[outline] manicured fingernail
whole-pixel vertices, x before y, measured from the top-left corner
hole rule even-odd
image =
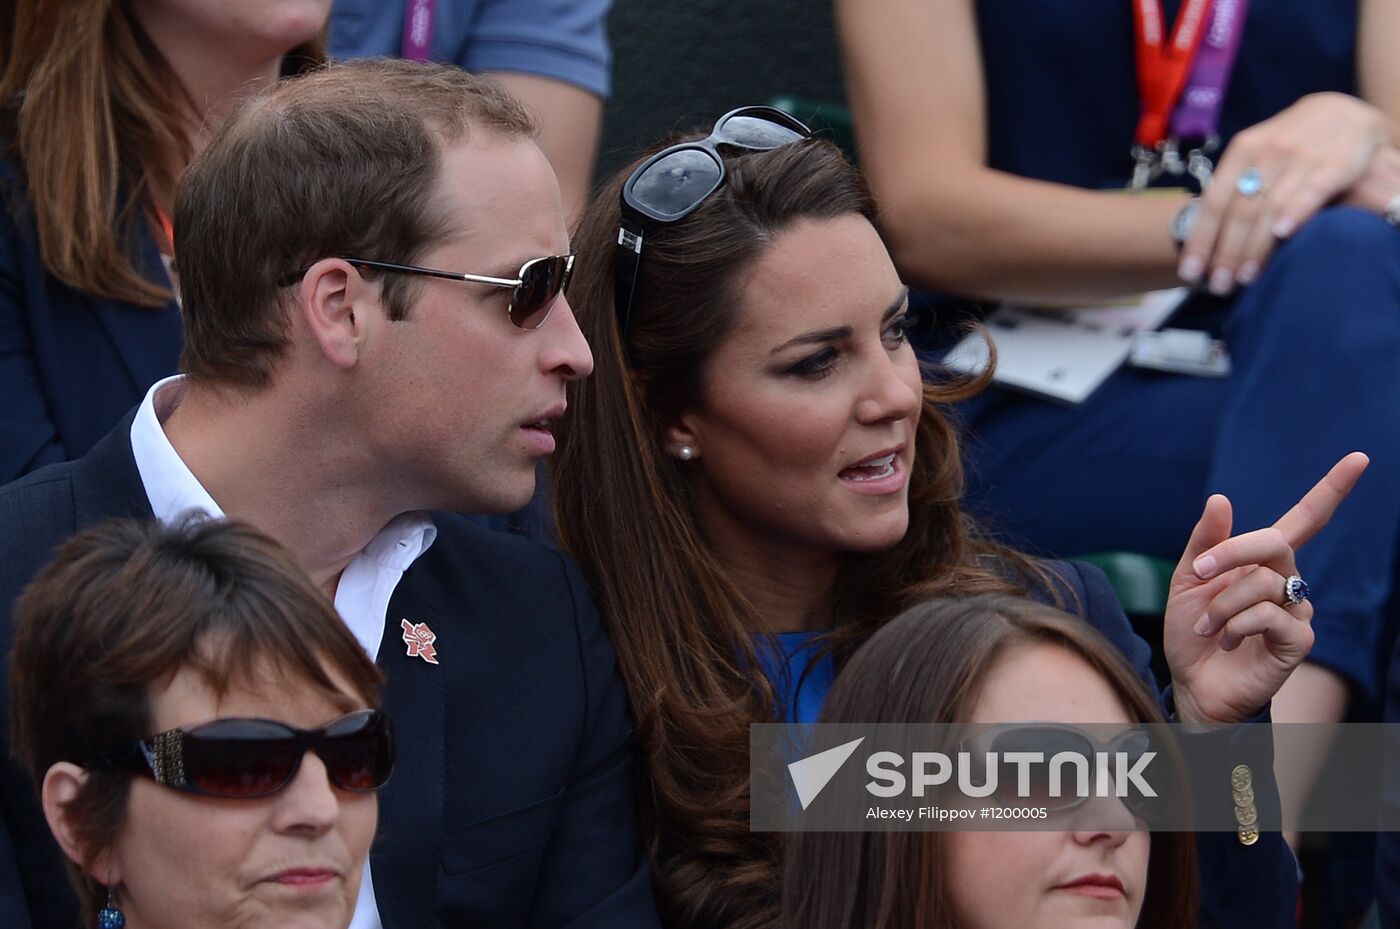
[[[1219,296],[1224,296],[1229,294],[1233,288],[1234,280],[1233,272],[1228,268],[1217,268],[1211,275],[1209,283],[1209,290]]]
[[[1243,264],[1240,268],[1236,276],[1238,283],[1245,286],[1253,283],[1257,277],[1259,272],[1259,267],[1257,263],[1250,261]]]
[[[1199,280],[1204,270],[1204,261],[1201,257],[1194,255],[1188,255],[1181,260],[1178,270],[1178,274],[1181,279],[1189,283],[1194,283]]]
[[[1200,579],[1208,579],[1215,574],[1217,567],[1217,559],[1212,555],[1203,555],[1194,561],[1193,565],[1193,569]]]
[[[1199,636],[1205,637],[1211,635],[1211,624],[1209,615],[1203,615],[1197,622],[1192,630]]]
[[[1290,218],[1281,218],[1276,222],[1272,228],[1272,232],[1275,237],[1281,239],[1285,239],[1292,235],[1296,228],[1296,223]]]

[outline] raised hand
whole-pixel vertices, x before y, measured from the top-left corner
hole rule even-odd
[[[1356,451],[1343,458],[1294,506],[1271,527],[1231,537],[1232,513],[1228,498],[1215,494],[1207,502],[1172,578],[1164,622],[1164,649],[1171,672],[1178,717],[1183,723],[1239,723],[1256,715],[1309,652],[1313,643],[1311,603],[1289,603],[1285,595],[1285,580],[1296,573],[1295,551],[1325,526],[1370,463],[1365,455]]]

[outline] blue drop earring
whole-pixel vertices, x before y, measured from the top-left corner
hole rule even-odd
[[[97,914],[97,929],[124,929],[126,922],[125,916],[116,905],[113,887],[109,886],[106,904]]]

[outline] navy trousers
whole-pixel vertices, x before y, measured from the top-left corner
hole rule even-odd
[[[1400,233],[1372,214],[1349,208],[1331,208],[1319,214],[1278,250],[1257,282],[1227,304],[1198,299],[1173,325],[1210,327],[1213,316],[1229,347],[1234,369],[1226,379],[1210,379],[1122,369],[1080,407],[1068,408],[994,387],[955,410],[967,427],[968,508],[1001,537],[1040,553],[1061,557],[1107,550],[1130,550],[1177,560],[1210,492],[1226,493],[1234,505],[1235,533],[1272,524],[1345,453],[1359,449],[1371,456],[1371,468],[1325,530],[1298,553],[1299,572],[1311,585],[1316,642],[1311,659],[1345,676],[1363,696],[1375,695],[1384,664],[1377,647],[1395,572],[1400,513]]]

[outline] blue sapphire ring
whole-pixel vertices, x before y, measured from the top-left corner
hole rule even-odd
[[[1309,587],[1300,576],[1294,574],[1285,579],[1284,586],[1284,606],[1300,604],[1309,597]]]
[[[1250,166],[1241,174],[1236,183],[1236,190],[1242,197],[1253,198],[1263,192],[1264,188],[1263,178],[1257,168]]]

